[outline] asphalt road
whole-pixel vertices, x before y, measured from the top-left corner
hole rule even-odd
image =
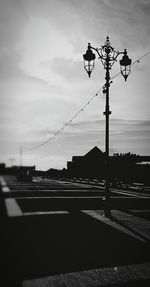
[[[1,199],[1,250],[2,272],[1,280],[3,280],[2,286],[10,286],[14,287],[21,286],[21,282],[26,279],[46,276],[73,271],[84,270],[94,268],[132,264],[144,262],[148,262],[150,258],[150,245],[135,238],[103,222],[98,220],[79,210],[68,208],[60,211],[48,210],[48,206],[45,208],[46,201],[50,198],[49,193],[52,192],[54,197],[61,192],[67,193],[71,190],[74,198],[74,192],[84,194],[91,193],[96,196],[94,193],[98,192],[98,196],[102,198],[105,190],[79,184],[49,180],[36,179],[33,183],[25,183],[17,182],[13,177],[6,177],[4,181],[8,184],[2,187],[8,187],[4,193],[4,200],[8,203],[8,207],[10,214],[4,212],[3,199]],[[45,200],[41,211],[38,204],[43,200],[39,195],[38,203],[31,192],[43,192]],[[116,198],[116,191],[111,195]],[[88,194],[88,196],[92,201],[92,196]],[[128,194],[126,197],[133,197]],[[121,194],[119,198],[123,198]]]
[[[43,179],[39,177],[34,178],[33,182],[22,182],[18,181],[15,177],[6,176],[5,178],[6,186],[3,187],[5,196],[5,201],[9,215],[13,214],[13,215],[17,214],[26,213],[40,212],[44,212],[52,210],[67,210],[96,209],[104,209],[105,202],[103,200],[105,195],[105,191],[103,186],[74,182],[65,181],[48,179]],[[112,209],[120,208],[123,209],[142,209],[149,208],[150,204],[150,194],[142,193],[134,191],[124,190],[111,189],[111,200],[110,204]]]

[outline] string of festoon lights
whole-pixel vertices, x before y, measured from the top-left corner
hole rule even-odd
[[[50,137],[39,144],[33,147],[26,147],[22,146],[23,149],[28,150],[34,150],[39,148],[43,146],[49,142],[54,140],[58,135],[62,133],[64,129],[68,126],[77,118],[80,113],[84,111],[89,104],[94,100],[94,98],[98,96],[101,91],[105,88],[105,84],[103,85],[102,85],[100,89],[89,99],[77,113],[75,113],[73,117],[65,124],[56,132],[51,136]],[[134,61],[131,65],[132,66],[136,64],[136,63],[140,63],[141,60],[145,57],[150,54],[150,51],[149,51]],[[110,82],[111,81],[115,78],[121,74],[121,71],[119,72],[110,78]]]

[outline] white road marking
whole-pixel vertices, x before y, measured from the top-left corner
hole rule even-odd
[[[5,199],[5,203],[7,214],[9,217],[15,216],[19,216],[23,215],[23,214],[19,206],[14,198],[7,198],[9,199]]]
[[[8,217],[13,217],[24,216],[28,216],[43,215],[52,214],[50,215],[61,214],[69,214],[69,212],[67,211],[44,211],[28,212],[22,212],[22,211],[17,202],[14,198],[8,198],[10,199],[5,199],[5,204]]]
[[[3,186],[2,188],[2,192],[6,193],[4,192],[10,192],[10,190],[7,186]]]
[[[149,198],[150,196],[143,194],[139,195],[141,194],[129,192],[127,191],[118,190],[114,189],[109,189],[112,191],[110,192],[115,192],[116,193],[125,195],[130,196],[141,198],[145,197],[143,198]]]
[[[27,212],[23,213],[23,216],[28,216],[43,215],[56,215],[59,214],[57,215],[62,214],[69,214],[69,212],[67,211],[37,211],[35,212]]]
[[[8,187],[6,182],[3,177],[0,177],[0,183],[2,187],[2,192],[9,192],[10,190]]]
[[[2,186],[6,186],[7,185],[3,177],[1,175],[0,178],[0,183]]]

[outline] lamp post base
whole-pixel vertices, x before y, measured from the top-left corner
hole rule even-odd
[[[112,217],[111,213],[110,198],[109,197],[105,198],[107,197],[103,198],[103,204],[104,216],[108,218],[111,218]]]
[[[112,218],[110,206],[109,208],[109,203],[108,199],[105,203],[104,208],[104,216],[108,218]]]

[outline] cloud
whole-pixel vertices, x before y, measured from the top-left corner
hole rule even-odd
[[[149,36],[149,32],[150,20],[148,10],[149,12],[150,3],[139,0],[139,1],[135,0],[131,1],[116,0],[112,1],[108,0],[99,1],[97,0],[93,2],[96,4],[94,6],[92,1],[93,10],[90,10],[91,14],[91,19],[94,19],[95,33],[93,32],[96,41],[98,38],[98,29],[95,27],[103,27],[101,34],[109,34],[110,38],[115,45],[120,51],[124,47],[135,51],[147,46],[148,47],[150,43]],[[99,12],[99,17],[97,16]],[[100,34],[99,36],[101,42]],[[91,35],[92,38],[92,32]]]
[[[11,49],[15,47],[16,47],[16,43],[19,43],[22,30],[29,16],[26,12],[22,5],[22,1],[6,0],[8,1],[0,1],[0,28],[1,26],[0,33],[0,45],[1,49]]]
[[[133,131],[138,131],[142,132],[143,130],[148,131],[150,130],[150,121],[148,120],[132,120],[116,119],[112,119],[110,122],[113,130],[117,129],[115,130],[119,129],[123,131],[125,130],[126,131],[130,131],[128,132],[135,130]]]
[[[97,120],[89,121],[78,121],[77,123],[73,123],[68,127],[53,140],[45,145],[43,148],[38,150],[38,154],[45,158],[47,154],[54,157],[54,159],[57,154],[57,158],[62,156],[62,150],[63,152],[64,162],[63,167],[67,163],[65,162],[71,160],[73,155],[83,155],[96,145],[103,151],[105,151],[105,124],[104,120],[99,121]],[[150,126],[148,121],[141,121],[137,120],[131,121],[119,119],[111,120],[110,133],[110,153],[112,154],[116,152],[132,152],[143,155],[146,154],[148,155],[150,151],[148,147],[148,143],[150,140],[149,132],[150,130]],[[45,129],[39,131],[41,136],[49,132],[53,133],[57,131],[53,130],[43,130]],[[52,166],[50,162],[48,167],[56,167],[56,161]],[[37,143],[35,141],[35,146]],[[35,153],[37,152],[35,149]]]
[[[24,102],[27,102],[28,96],[29,91],[34,90],[34,94],[36,89],[37,90],[42,88],[40,87],[43,87],[48,84],[42,80],[27,74],[19,67],[20,56],[16,53],[12,54],[8,53],[4,55],[6,56],[1,57],[0,60],[0,91],[1,113],[1,117],[3,113],[3,115],[6,121],[7,121],[9,117],[8,114],[15,112],[19,111]],[[30,102],[31,100],[31,95],[30,97]],[[15,113],[14,116],[16,117]]]
[[[150,43],[149,31],[150,21],[149,15],[150,9],[150,1],[96,0],[81,0],[77,1],[61,0],[54,1],[50,0],[8,0],[0,2],[0,79],[1,123],[0,127],[3,152],[7,145],[7,153],[16,151],[21,141],[25,144],[36,145],[62,127],[87,102],[104,83],[106,74],[97,58],[96,68],[89,80],[83,67],[82,56],[85,52],[89,41],[95,47],[102,45],[108,34],[116,50],[127,48],[129,55],[133,60],[142,55],[149,49]],[[134,68],[126,85],[119,78],[115,78],[114,83],[111,87],[110,100],[113,113],[110,119],[110,145],[111,151],[119,150],[120,152],[129,151],[145,154],[150,153],[149,146],[150,123],[149,118],[149,69],[147,56]],[[55,155],[60,154],[58,161],[62,162],[61,156],[65,160],[75,154],[80,156],[97,144],[103,151],[105,147],[105,118],[103,114],[105,102],[105,96],[101,94],[90,106],[57,137],[54,141],[31,153],[26,158],[30,163],[32,155],[37,159],[39,165],[42,157],[41,165],[55,165]],[[119,67],[114,65],[114,73],[118,73]],[[138,119],[133,121],[128,119]]]
[[[10,51],[10,52],[5,53],[5,55],[1,56],[0,59],[0,81],[6,81],[8,85],[9,82],[13,83],[17,82],[19,86],[21,81],[26,81],[26,84],[28,81],[28,84],[33,83],[33,82],[37,84],[44,84],[47,82],[37,77],[32,76],[23,71],[21,67],[20,68],[21,56],[18,54],[20,53]]]
[[[110,126],[110,145],[113,152],[134,152],[141,155],[148,155],[150,152],[149,143],[150,145],[150,121],[144,120],[122,120],[116,119],[118,120],[112,120]]]
[[[74,61],[71,59],[55,58],[51,64],[51,68],[54,72],[58,74],[62,77],[68,82],[70,83],[70,80],[73,84],[75,82],[82,81],[83,79],[82,74],[83,76],[83,63],[80,61]]]
[[[117,135],[120,139],[122,137],[123,139],[127,137],[133,139],[150,139],[150,121],[139,120],[135,120],[131,121],[119,119],[112,119],[110,122],[110,133],[113,139],[117,139],[116,138]],[[61,131],[59,135],[62,137],[73,137],[71,136],[80,137],[86,137],[97,136],[101,135],[105,133],[105,121],[106,120],[102,119],[100,120],[80,121],[71,123]],[[42,137],[47,137],[47,139],[55,134],[58,130],[50,129],[42,129],[37,131],[37,134]]]

